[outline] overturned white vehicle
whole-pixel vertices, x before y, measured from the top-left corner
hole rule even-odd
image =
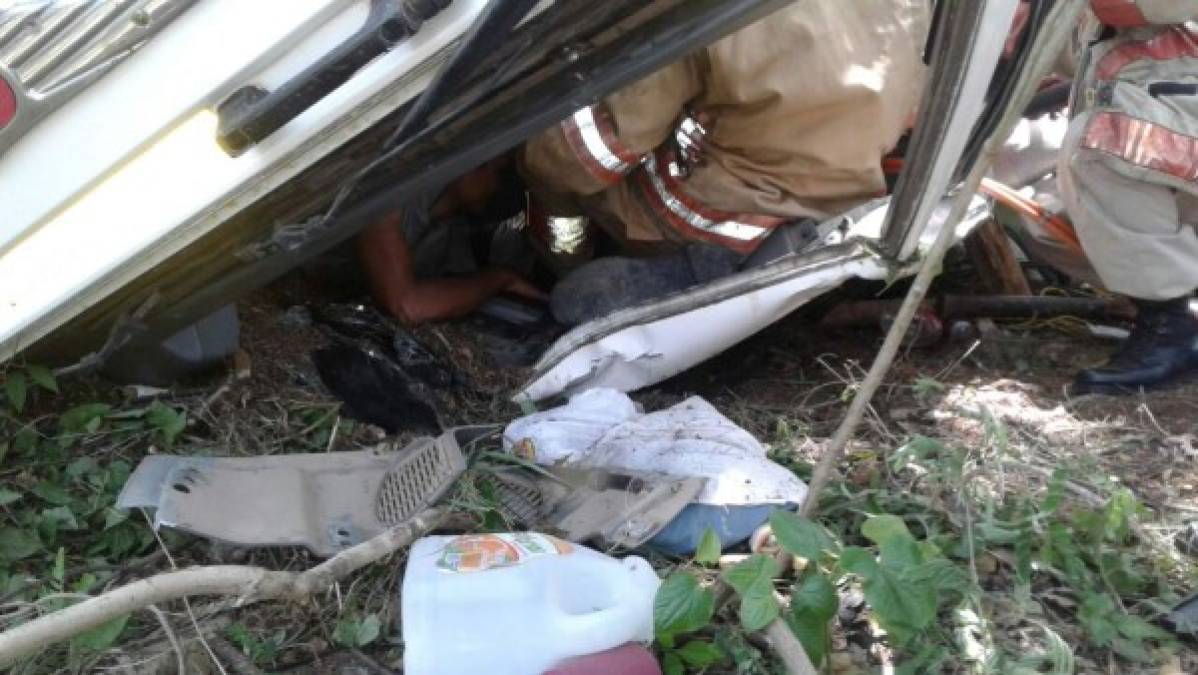
[[[101,361],[117,352],[159,342],[353,235],[384,209],[497,155],[608,93],[786,4],[780,0],[524,1],[446,0],[295,0],[284,4],[208,0],[61,1],[0,4],[0,326],[0,360],[30,352],[40,359]],[[977,196],[963,221],[949,223],[946,196],[974,163],[1022,79],[1040,76],[1028,65],[1051,2],[1032,2],[1028,29],[1013,56],[998,67],[1019,0],[989,0],[976,3],[937,3],[924,100],[895,193],[802,232],[781,228],[739,272],[668,298],[623,310],[573,329],[546,352],[516,398],[540,400],[599,386],[629,391],[661,381],[713,356],[851,278],[882,280],[906,275],[940,228],[954,226],[960,236],[989,215],[989,201]]]

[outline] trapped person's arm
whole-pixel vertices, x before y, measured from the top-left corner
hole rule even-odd
[[[416,279],[411,251],[402,229],[402,213],[398,212],[365,229],[358,239],[359,256],[376,300],[394,317],[407,325],[458,318],[469,314],[494,295],[507,292],[542,301],[546,295],[511,271],[500,268],[487,268],[470,277],[449,277],[429,279]]]

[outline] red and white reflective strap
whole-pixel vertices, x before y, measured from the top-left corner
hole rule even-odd
[[[643,170],[640,174],[640,186],[649,204],[657,214],[685,235],[719,244],[740,252],[752,252],[760,241],[774,228],[786,221],[778,217],[724,212],[703,205],[685,193],[677,180],[661,167],[669,165],[670,158],[667,152],[660,150],[657,156],[648,155],[642,164]]]
[[[1147,25],[1149,22],[1145,16],[1137,0],[1091,0],[1091,7],[1096,17],[1104,24],[1115,27],[1127,27]]]
[[[1082,147],[1103,152],[1120,158],[1131,164],[1169,175],[1182,180],[1198,183],[1198,137],[1182,134],[1162,126],[1124,114],[1111,112],[1096,113],[1089,124],[1082,142]]]
[[[562,122],[562,130],[574,154],[593,177],[605,184],[616,184],[639,164],[641,157],[632,152],[619,142],[613,124],[603,111],[592,105],[579,110]]]
[[[1099,61],[1096,71],[1097,78],[1101,80],[1110,80],[1126,67],[1136,62],[1145,60],[1166,61],[1187,58],[1198,59],[1198,30],[1187,25],[1180,24],[1169,27],[1147,40],[1126,42],[1114,48]]]

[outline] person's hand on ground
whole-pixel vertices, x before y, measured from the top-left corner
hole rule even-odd
[[[503,291],[531,301],[542,303],[548,302],[549,298],[548,294],[515,272],[507,271],[509,277]]]

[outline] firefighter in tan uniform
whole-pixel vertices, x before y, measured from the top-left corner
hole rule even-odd
[[[527,143],[516,160],[531,194],[530,220],[539,221],[543,252],[556,257],[560,272],[572,271],[554,290],[553,310],[561,322],[572,324],[730,272],[778,225],[801,218],[824,218],[884,193],[881,158],[894,147],[917,107],[925,72],[922,56],[929,20],[928,0],[804,0],[761,20],[577,113]],[[453,307],[440,312],[435,283],[411,279],[411,272],[396,272],[405,228],[397,215],[365,232],[360,248],[379,300],[408,321],[432,320],[461,313],[512,280],[494,279],[466,288],[455,279]],[[578,266],[589,250],[588,226],[597,226],[627,254],[642,258],[603,258]]]
[[[1127,342],[1105,367],[1082,371],[1075,382],[1076,392],[1114,393],[1165,384],[1198,367],[1198,321],[1189,308],[1198,283],[1198,22],[1198,0],[1091,0],[1099,38],[1084,52],[1071,108],[1073,116],[1058,170],[1062,194],[1082,246],[1105,287],[1134,299],[1140,315]]]
[[[746,28],[573,115],[557,127],[526,143],[521,166],[532,193],[542,204],[552,226],[584,215],[631,254],[674,252],[646,258],[604,258],[583,267],[557,285],[552,303],[555,315],[565,323],[576,323],[734,271],[741,257],[752,252],[773,229],[791,220],[824,218],[885,193],[881,161],[908,126],[922,90],[928,11],[926,0],[886,0],[863,2],[806,0]],[[697,163],[687,146],[701,136]]]

